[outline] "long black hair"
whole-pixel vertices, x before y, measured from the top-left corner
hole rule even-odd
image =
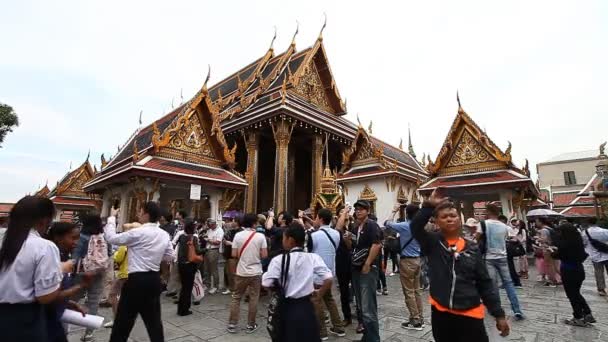
[[[100,215],[97,213],[89,213],[82,215],[81,219],[82,225],[82,233],[90,235],[95,235],[100,234],[104,232],[103,228],[103,224]]]
[[[19,200],[12,209],[9,215],[9,224],[4,237],[0,251],[0,270],[4,270],[9,267],[13,263],[27,238],[31,229],[43,219],[48,219],[49,221],[53,218],[55,211],[54,204],[50,199],[33,196],[26,196]]]

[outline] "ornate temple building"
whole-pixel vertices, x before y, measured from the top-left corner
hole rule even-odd
[[[102,169],[83,186],[85,191],[98,195],[103,199],[102,215],[107,215],[111,205],[120,206],[126,220],[133,220],[140,203],[154,199],[173,211],[186,210],[194,217],[221,217],[224,212],[232,210],[255,212],[307,209],[322,206],[337,210],[347,202],[353,203],[359,198],[371,200],[379,217],[389,213],[395,201],[413,201],[418,182],[427,177],[427,173],[410,153],[382,142],[361,126],[351,122],[344,117],[347,111],[332,74],[320,33],[314,45],[300,51],[296,50],[295,37],[285,51],[276,54],[272,45],[263,56],[214,85],[208,88],[209,76],[194,97],[146,127],[138,128],[113,158],[106,160],[102,155]]]
[[[83,186],[95,176],[96,172],[89,162],[89,157],[87,156],[86,160],[77,168],[66,173],[51,191],[46,185],[40,189],[35,193],[36,196],[47,197],[52,200],[56,208],[56,214],[55,221],[77,221],[79,214],[94,211],[99,211],[101,208],[101,202],[100,197],[95,194],[87,193],[83,190]]]
[[[530,176],[528,161],[522,169],[515,166],[512,161],[510,144],[504,152],[488,137],[462,108],[458,98],[458,112],[438,156],[433,163],[429,157],[426,166],[431,178],[420,186],[419,193],[423,196],[428,196],[435,188],[440,187],[444,189],[447,195],[459,202],[465,219],[482,213],[476,212],[475,202],[497,202],[502,209],[504,215],[508,216],[513,212],[520,218],[524,217],[530,206],[537,203],[538,191]]]

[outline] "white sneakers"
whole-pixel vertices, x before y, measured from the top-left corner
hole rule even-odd
[[[210,294],[214,294],[219,290],[216,288],[211,288],[208,293]]]
[[[106,328],[112,328],[114,323],[114,321],[110,321],[108,322],[103,325],[105,329]]]
[[[231,294],[231,291],[228,289],[227,289],[221,293],[224,295],[228,295]]]

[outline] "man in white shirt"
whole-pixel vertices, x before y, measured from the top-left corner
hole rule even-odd
[[[205,284],[209,289],[209,294],[215,294],[220,287],[219,284],[219,279],[218,264],[220,252],[220,247],[222,243],[224,235],[223,229],[218,226],[215,220],[210,218],[207,222],[208,229],[206,233],[205,241],[207,242],[207,250],[204,263],[205,265]]]
[[[147,202],[140,209],[138,215],[138,222],[143,223],[141,227],[120,234],[116,234],[116,220],[119,210],[112,208],[110,216],[105,227],[105,238],[110,244],[128,247],[128,270],[129,276],[122,290],[115,320],[109,342],[126,342],[132,329],[138,314],[140,314],[145,325],[151,342],[164,342],[164,336],[161,318],[160,297],[161,288],[160,269],[161,261],[171,261],[175,257],[169,234],[160,228],[158,222],[160,215],[160,207],[154,202]]]
[[[267,241],[263,234],[256,232],[257,219],[257,215],[253,214],[245,214],[242,219],[242,227],[244,230],[236,234],[232,242],[232,257],[238,259],[235,277],[234,278],[234,290],[231,301],[229,322],[227,330],[230,333],[236,333],[240,314],[240,302],[243,295],[248,292],[249,298],[248,323],[246,329],[246,333],[252,333],[256,331],[258,327],[256,322],[257,308],[261,284],[262,267],[261,260],[267,257]]]
[[[602,252],[592,246],[589,240],[589,236],[592,239],[608,245],[608,229],[597,226],[597,220],[595,217],[591,219],[590,226],[586,231],[582,233],[582,236],[586,251],[589,255],[594,267],[594,272],[598,294],[601,296],[607,296],[604,272],[608,272],[608,253]]]
[[[317,230],[310,234],[307,247],[309,252],[319,255],[327,267],[331,270],[332,274],[335,274],[335,264],[336,252],[340,242],[340,233],[330,227],[333,215],[330,210],[323,208],[318,211],[317,216],[313,224]],[[313,300],[320,328],[321,339],[325,339],[329,333],[341,337],[346,336],[337,306],[333,297],[331,291],[327,291],[323,297],[314,297]],[[325,323],[325,311],[324,306],[329,312],[333,327],[328,330]]]

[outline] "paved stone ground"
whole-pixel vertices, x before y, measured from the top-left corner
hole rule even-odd
[[[486,324],[491,341],[557,342],[568,341],[608,341],[608,301],[596,294],[592,268],[587,266],[587,277],[583,289],[583,294],[591,307],[598,322],[591,328],[577,328],[564,325],[563,320],[571,315],[571,308],[562,288],[547,288],[534,281],[535,273],[532,267],[530,280],[523,280],[524,289],[517,290],[521,305],[527,319],[520,322],[511,321],[511,335],[506,338],[499,337],[491,319],[486,319]],[[265,326],[267,297],[261,300],[258,313],[260,329],[253,334],[246,334],[243,330],[237,334],[228,334],[226,330],[229,308],[229,296],[217,294],[206,296],[200,306],[191,307],[195,314],[185,317],[176,316],[176,306],[163,295],[162,308],[166,341],[179,342],[211,341],[242,342],[269,341]],[[382,341],[399,342],[412,342],[433,341],[431,328],[428,323],[423,331],[410,331],[402,329],[400,325],[407,315],[398,276],[387,277],[390,296],[379,296],[379,312],[381,335]],[[130,341],[149,341],[142,322],[139,318],[130,336]],[[361,338],[351,325],[345,338],[330,337],[329,341],[355,341]],[[102,328],[95,333],[96,341],[108,341],[110,330]],[[80,329],[76,329],[69,334],[69,341],[78,341],[84,332]],[[241,323],[239,327],[244,328],[243,322],[246,318],[247,305],[242,305]],[[510,308],[508,300],[501,289],[503,305],[505,309]],[[100,313],[106,317],[112,317],[109,309],[102,309]]]

